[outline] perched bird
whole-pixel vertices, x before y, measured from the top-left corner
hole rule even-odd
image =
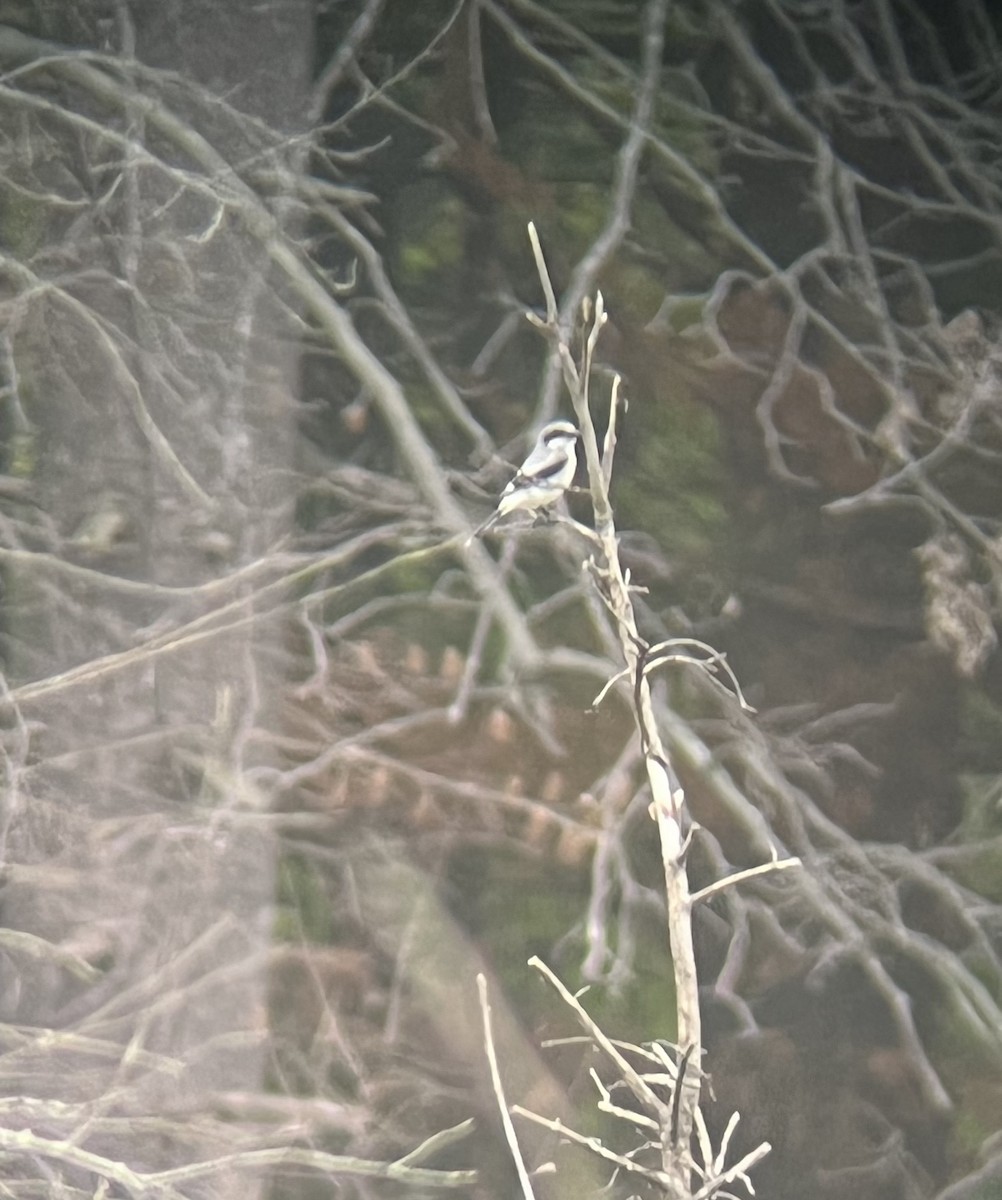
[[[514,511],[521,510],[535,512],[553,505],[572,483],[576,468],[576,443],[581,433],[567,420],[557,420],[546,425],[541,431],[533,448],[519,469],[503,490],[495,512],[466,540],[468,544],[489,530],[500,518]]]

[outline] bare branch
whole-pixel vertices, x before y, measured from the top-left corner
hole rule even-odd
[[[493,1091],[496,1099],[507,1143],[516,1168],[524,1200],[534,1200],[534,1193],[528,1171],[525,1164],[510,1115],[502,1084],[492,1032],[490,1007],[488,998],[486,977],[481,972],[477,977],[478,993],[484,1032],[484,1047],[489,1066]]]

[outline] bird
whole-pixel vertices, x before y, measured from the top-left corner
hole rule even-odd
[[[577,428],[569,421],[561,419],[549,423],[542,429],[532,450],[502,492],[495,511],[467,539],[467,545],[487,532],[496,522],[509,513],[520,510],[536,512],[552,506],[572,484],[577,465],[576,444],[581,435]]]

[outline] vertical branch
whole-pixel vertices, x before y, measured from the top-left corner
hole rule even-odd
[[[677,1042],[696,1065],[692,1086],[680,1087],[676,1120],[661,1129],[662,1166],[678,1196],[689,1196],[693,1162],[690,1145],[700,1093],[701,1029],[691,921],[692,903],[685,867],[685,847],[681,827],[683,792],[673,784],[674,776],[654,718],[650,689],[645,672],[645,646],[638,633],[627,578],[619,561],[617,537],[609,493],[615,446],[615,421],[619,385],[613,390],[609,428],[601,455],[589,409],[590,370],[596,343],[606,319],[601,293],[596,291],[595,307],[586,341],[582,371],[576,369],[569,343],[568,328],[573,317],[581,309],[601,269],[615,251],[627,231],[640,164],[649,135],[661,73],[667,0],[648,0],[643,23],[641,82],[627,136],[620,150],[610,220],[579,267],[559,313],[535,229],[530,224],[529,233],[547,304],[546,328],[556,345],[582,437],[597,536],[603,562],[596,568],[613,618],[629,675],[633,680],[635,713],[645,758],[660,840],[666,888],[670,948],[676,984]]]
[[[638,634],[628,581],[618,557],[618,543],[606,478],[586,397],[582,390],[573,397],[575,412],[581,425],[596,528],[603,560],[598,569],[633,687],[635,715],[642,744],[660,841],[667,899],[669,938],[676,988],[677,1022],[676,1041],[699,1067],[701,1056],[701,1029],[692,930],[692,902],[685,866],[685,846],[680,822],[684,798],[681,788],[673,785],[674,775],[655,720],[650,688],[645,672],[645,645]],[[671,1130],[662,1130],[662,1167],[667,1173],[676,1159],[681,1162],[686,1177],[691,1166],[689,1146],[700,1089],[698,1068],[678,1100],[677,1139],[671,1139]],[[604,315],[597,305],[596,322]],[[607,465],[611,472],[611,453]]]
[[[655,718],[651,693],[645,669],[647,647],[638,632],[630,592],[630,581],[618,558],[618,542],[609,490],[615,447],[615,414],[619,392],[618,381],[613,389],[610,424],[601,455],[589,408],[587,383],[597,339],[606,319],[601,293],[597,294],[580,371],[574,362],[572,352],[555,319],[555,305],[549,302],[553,292],[535,229],[530,224],[529,233],[548,304],[548,321],[539,323],[555,342],[582,437],[601,563],[591,562],[610,610],[633,689],[635,715],[645,759],[661,847],[667,899],[670,952],[675,976],[678,1044],[696,1067],[681,1088],[673,1121],[661,1128],[662,1171],[673,1180],[675,1196],[689,1196],[693,1162],[690,1145],[700,1093],[701,1028],[691,920],[693,904],[685,868],[685,844],[681,824],[684,796],[676,781]]]

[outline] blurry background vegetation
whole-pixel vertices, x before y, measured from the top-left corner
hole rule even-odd
[[[740,1107],[746,1139],[775,1145],[755,1177],[759,1197],[995,1197],[1002,1186],[1001,666],[998,651],[1002,497],[999,308],[1002,214],[999,18],[988,2],[683,0],[668,6],[657,98],[637,188],[617,200],[619,154],[635,110],[647,5],[631,0],[283,0],[272,5],[0,2],[0,322],[4,932],[0,936],[1,1183],[8,1195],[95,1195],[102,1171],[67,1145],[144,1172],[285,1144],[372,1160],[393,1156],[473,1114],[479,1129],[429,1165],[479,1169],[478,1194],[501,1197],[513,1182],[486,1082],[472,980],[488,971],[510,1098],[596,1132],[585,1053],[539,1045],[570,1026],[524,965],[536,953],[580,987],[609,1034],[637,1041],[673,1036],[659,864],[627,702],[592,699],[616,668],[577,535],[565,528],[521,530],[470,562],[451,535],[482,520],[539,422],[561,410],[559,375],[524,312],[542,303],[524,227],[536,222],[559,294],[603,292],[609,313],[594,401],[599,425],[614,369],[629,395],[612,493],[647,637],[698,636],[726,652],[758,714],[750,717],[683,667],[666,672],[658,702],[695,818],[694,887],[779,851],[801,854],[806,868],[713,900],[696,924],[717,1123]],[[265,1165],[176,1182],[184,1195],[384,1193],[383,1182]],[[525,1130],[530,1156],[559,1162],[540,1190],[569,1195],[604,1184],[572,1156]],[[588,256],[620,203],[629,210],[628,232],[597,271]]]

